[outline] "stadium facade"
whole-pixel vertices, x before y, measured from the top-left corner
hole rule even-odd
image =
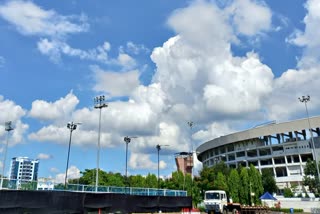
[[[229,167],[238,167],[240,164],[247,167],[253,164],[260,172],[267,168],[272,169],[276,181],[279,188],[292,187],[292,185],[296,185],[301,188],[304,174],[304,168],[308,159],[315,160],[320,160],[319,156],[320,152],[320,116],[303,119],[280,123],[271,123],[240,132],[234,133],[216,138],[204,143],[197,148],[197,158],[202,162],[203,166],[209,167],[214,165],[223,160]],[[312,135],[308,132],[311,127]],[[315,149],[313,149],[313,143],[314,141]]]

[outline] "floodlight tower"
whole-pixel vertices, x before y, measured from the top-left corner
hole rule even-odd
[[[66,189],[67,180],[68,172],[69,161],[70,153],[71,141],[72,137],[72,133],[75,129],[76,131],[77,125],[79,125],[82,123],[78,123],[70,122],[67,124],[67,128],[70,129],[70,133],[69,142],[68,149],[67,162],[66,167],[65,180],[64,189]]]
[[[168,145],[163,145],[157,144],[156,146],[158,158],[158,186],[157,184],[158,188],[158,194],[159,196],[160,188],[160,170],[159,163],[160,163],[159,159],[159,155],[161,148],[161,146],[170,146]]]
[[[94,108],[99,109],[99,126],[98,137],[97,160],[96,175],[95,188],[95,192],[99,191],[98,190],[98,182],[99,170],[100,152],[100,144],[101,126],[101,112],[102,108],[108,107],[108,104],[105,103],[105,96],[103,95],[94,98]]]
[[[320,180],[318,163],[315,147],[313,135],[313,132],[311,126],[309,115],[307,104],[310,100],[310,96],[308,94],[307,96],[303,96],[298,98],[301,103],[302,101],[305,105],[305,106],[307,117],[309,128],[309,129],[311,140],[312,145],[313,149],[312,152],[313,150],[313,156],[315,160],[316,164],[317,174],[319,180]]]
[[[135,136],[130,136],[132,137],[127,136],[123,138],[125,139],[124,140],[126,144],[126,161],[125,172],[126,186],[128,183],[128,174],[127,176],[128,172],[128,145],[131,141],[132,138],[138,138]]]
[[[7,131],[6,147],[5,148],[4,153],[4,157],[2,167],[2,174],[1,179],[0,188],[1,190],[3,186],[3,182],[5,170],[6,159],[7,153],[8,148],[9,136],[10,131],[14,130],[12,126],[12,121],[9,121],[5,122],[5,131]]]

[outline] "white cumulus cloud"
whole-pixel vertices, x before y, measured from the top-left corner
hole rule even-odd
[[[51,159],[52,157],[52,155],[43,153],[39,153],[37,156],[37,159],[44,160]]]
[[[69,180],[70,179],[75,179],[80,177],[80,170],[75,166],[70,166],[72,167],[68,168],[68,175],[67,179]],[[54,180],[56,184],[57,183],[64,183],[65,179],[65,175],[67,174],[64,173],[60,173],[56,175]]]
[[[271,26],[272,14],[271,10],[265,4],[259,3],[254,0],[235,0],[229,9],[231,9],[233,16],[233,21],[236,28],[237,32],[248,36],[252,36],[257,34],[261,32],[270,30]]]
[[[126,96],[130,95],[135,88],[139,86],[139,71],[137,70],[133,70],[125,72],[106,71],[97,66],[92,66],[91,68],[94,72],[94,77],[96,81],[96,84],[93,89],[96,91],[108,93],[111,96]]]
[[[18,0],[14,1],[7,1],[4,3],[0,4],[0,16],[15,26],[20,33],[27,35],[33,35],[48,36],[57,37],[64,36],[71,33],[77,33],[87,31],[89,26],[86,21],[85,16],[64,16],[59,14],[53,10],[46,10],[42,8],[34,3],[30,1],[21,1]]]
[[[54,102],[49,102],[42,100],[37,100],[32,103],[32,107],[29,113],[29,116],[42,120],[59,120],[59,119],[63,120],[66,118],[70,117],[70,115],[73,111],[79,102],[78,98],[71,92],[70,93],[66,95],[66,97],[61,98],[58,100]]]

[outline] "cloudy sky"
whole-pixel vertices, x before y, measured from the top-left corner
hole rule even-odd
[[[148,0],[134,1],[125,0],[67,1],[36,0],[30,1],[6,1],[0,2],[0,122],[1,160],[2,164],[7,134],[4,127],[5,121],[12,121],[15,129],[10,132],[6,174],[9,169],[9,159],[20,155],[40,160],[39,176],[63,180],[65,171],[70,130],[65,126],[71,121],[83,123],[73,132],[69,169],[69,177],[78,177],[81,170],[96,168],[99,110],[94,108],[94,96],[105,95],[109,107],[102,109],[100,168],[106,171],[125,173],[125,149],[124,136],[136,136],[129,145],[128,174],[138,174],[157,173],[157,144],[166,145],[160,152],[160,176],[167,176],[176,170],[174,156],[175,152],[188,151],[213,138],[252,127],[273,120],[279,122],[306,117],[304,105],[298,101],[298,97],[309,94],[312,98],[308,105],[311,117],[319,114],[320,97],[318,90],[320,75],[320,2],[316,0],[295,0],[271,1],[249,0],[201,0],[187,1],[175,0],[153,1]],[[194,121],[192,129],[188,126],[187,121]]]

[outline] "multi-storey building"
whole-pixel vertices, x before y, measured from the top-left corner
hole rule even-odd
[[[18,187],[22,184],[27,183],[31,181],[37,181],[38,179],[38,173],[39,161],[38,159],[34,160],[27,157],[13,157],[11,161],[11,170],[10,177],[11,183],[15,183]]]
[[[192,175],[193,161],[193,157],[192,152],[180,152],[175,154],[175,159],[178,171],[181,171],[184,175],[187,174]]]
[[[320,116],[297,120],[280,123],[272,123],[247,130],[219,137],[204,143],[197,148],[197,156],[204,166],[210,167],[223,160],[229,167],[236,167],[240,165],[249,167],[251,163],[260,171],[267,168],[272,169],[276,181],[279,188],[289,187],[293,184],[300,186],[304,175],[304,168],[308,159],[319,161],[320,149]],[[312,134],[308,131],[311,127]],[[313,143],[315,146],[313,149]]]

